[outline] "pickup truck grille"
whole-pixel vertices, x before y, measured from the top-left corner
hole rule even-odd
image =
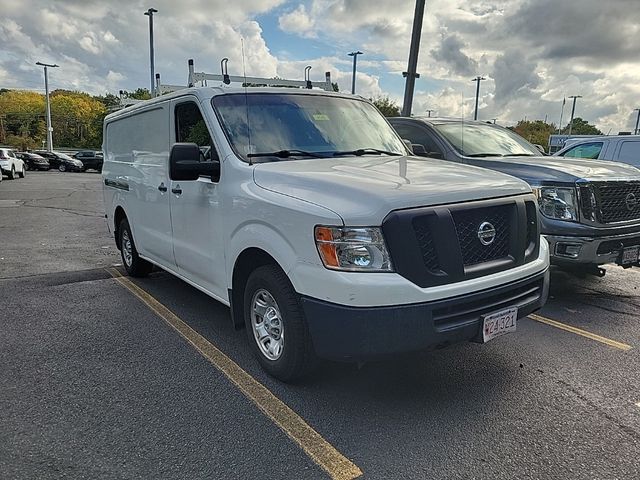
[[[539,249],[539,229],[536,203],[531,196],[483,201],[451,205],[404,210],[391,212],[383,222],[383,230],[394,266],[399,274],[422,287],[447,284],[491,274],[521,265],[537,258]]]
[[[627,182],[622,181],[618,182],[594,182],[587,186],[580,187],[582,211],[585,218],[594,220],[604,224],[640,220],[640,181],[631,181]]]

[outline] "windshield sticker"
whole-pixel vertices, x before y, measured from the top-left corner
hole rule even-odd
[[[329,119],[328,115],[324,114],[313,114],[313,116],[314,120],[319,121],[329,121]]]

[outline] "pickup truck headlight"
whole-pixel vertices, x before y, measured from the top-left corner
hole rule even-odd
[[[577,210],[576,190],[572,187],[564,187],[542,186],[540,187],[534,187],[533,190],[538,199],[540,210],[543,215],[549,218],[571,221],[577,221]]]
[[[393,271],[391,261],[381,229],[377,227],[357,227],[353,228],[342,227],[316,226],[315,231],[315,241],[321,260],[326,268],[336,270],[366,272],[388,272]]]

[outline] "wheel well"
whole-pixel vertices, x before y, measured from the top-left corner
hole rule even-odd
[[[234,328],[239,329],[244,326],[244,299],[245,287],[250,274],[256,269],[262,266],[271,264],[279,266],[278,262],[270,255],[264,251],[258,248],[250,248],[243,251],[236,260],[234,267],[232,281],[232,288],[229,292],[229,296],[231,311],[231,315]]]
[[[123,208],[118,206],[114,213],[114,233],[116,245],[119,250],[121,249],[120,241],[119,228],[121,221],[125,218],[127,218]]]

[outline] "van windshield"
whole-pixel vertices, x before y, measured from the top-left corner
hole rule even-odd
[[[377,109],[365,101],[334,96],[294,94],[250,93],[246,94],[231,94],[214,97],[212,101],[227,137],[237,154],[246,161],[253,157],[271,157],[276,160],[341,156],[346,155],[407,155],[404,144]],[[272,156],[268,153],[280,153]]]

